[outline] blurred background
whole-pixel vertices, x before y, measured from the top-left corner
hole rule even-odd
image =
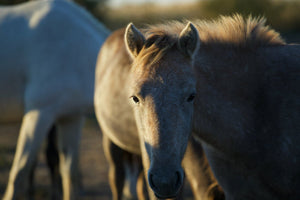
[[[180,20],[187,19],[209,19],[218,17],[220,15],[231,15],[235,13],[239,13],[245,16],[252,14],[252,16],[263,16],[267,18],[267,24],[279,31],[285,40],[290,43],[300,43],[300,0],[73,0],[78,4],[85,8],[96,18],[107,26],[111,31],[126,26],[130,21],[139,27],[145,24],[160,23],[172,19]],[[80,155],[80,166],[82,174],[83,193],[79,196],[81,200],[92,200],[97,199],[106,200],[111,199],[111,195],[108,183],[108,166],[103,154],[100,128],[93,117],[87,120],[83,132]],[[4,192],[6,185],[15,150],[20,125],[8,125],[0,127],[0,200]],[[35,199],[49,199],[50,178],[42,150],[39,155],[39,161],[35,175],[35,182],[36,188],[35,195]],[[6,6],[22,3],[29,0],[0,0],[0,6]],[[191,199],[191,192],[187,189],[187,194],[185,199]]]
[[[132,22],[139,26],[146,23],[150,24],[155,23],[164,22],[165,20],[174,19],[180,20],[185,19],[206,19],[215,18],[220,15],[230,15],[235,13],[239,13],[245,16],[251,14],[254,16],[263,16],[267,18],[267,23],[272,27],[281,33],[287,42],[295,42],[299,41],[300,35],[300,0],[73,0],[77,3],[84,7],[98,19],[104,23],[109,29],[113,30],[125,26],[130,22]],[[29,0],[0,0],[0,5],[9,5],[16,4],[28,1]]]

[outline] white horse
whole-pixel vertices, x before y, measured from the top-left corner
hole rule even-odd
[[[94,73],[96,60],[98,52],[109,31],[83,9],[68,1],[62,0],[42,0],[9,7],[0,7],[0,114],[0,123],[22,122],[15,155],[4,197],[5,200],[23,198],[28,188],[29,173],[40,147],[51,127],[55,125],[58,131],[58,142],[60,166],[63,188],[63,199],[76,199],[77,175],[73,174],[77,169],[79,143],[84,115],[93,111]]]

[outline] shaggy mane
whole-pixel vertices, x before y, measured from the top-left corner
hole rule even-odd
[[[269,27],[270,26],[265,25],[266,19],[263,17],[254,18],[251,16],[244,18],[241,15],[237,14],[231,17],[227,16],[222,16],[215,20],[208,21],[202,20],[196,20],[192,22],[198,30],[201,42],[207,44],[211,43],[226,44],[230,44],[233,46],[241,46],[245,47],[249,46],[253,47],[254,46],[282,45],[285,44],[284,40],[281,38],[279,33]],[[181,22],[177,21],[173,21],[165,24],[155,25],[150,25],[144,30],[146,37],[150,37],[154,35],[177,35],[177,37],[186,25],[188,21]]]
[[[203,45],[218,45],[218,47],[245,48],[256,48],[262,46],[271,46],[284,45],[285,43],[280,34],[266,25],[265,26],[266,19],[262,17],[254,18],[251,16],[244,18],[240,15],[237,14],[231,17],[227,16],[222,16],[215,20],[208,21],[202,20],[191,21],[196,27],[199,33],[200,41],[201,41],[200,46]],[[141,31],[145,34],[146,39],[146,43],[144,47],[136,60],[139,62],[148,63],[151,61],[152,64],[160,60],[160,59],[168,49],[172,48],[176,43],[180,33],[184,28],[188,21],[181,22],[177,21],[172,21],[164,24],[154,25],[150,25]]]

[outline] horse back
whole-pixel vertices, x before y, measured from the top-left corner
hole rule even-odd
[[[106,71],[110,69],[104,65],[113,65],[115,69],[116,68],[122,67],[123,68],[130,68],[131,61],[129,60],[128,56],[124,42],[124,37],[125,29],[119,29],[111,34],[106,40],[101,48],[101,50],[99,53],[96,74],[96,83],[97,85],[97,80],[99,81],[103,80],[101,78],[105,72]]]
[[[80,113],[93,110],[94,77],[94,72],[98,53],[101,46],[105,39],[108,35],[108,31],[97,22],[87,13],[81,8],[67,1],[53,0],[48,1],[36,1],[9,7],[1,7],[0,20],[0,47],[1,45],[0,54],[1,63],[0,70],[1,86],[12,85],[10,90],[0,87],[1,97],[8,97],[14,101],[1,98],[1,105],[5,105],[3,102],[11,102],[6,104],[6,113],[16,113],[17,117],[12,117],[19,121],[24,111],[50,105],[57,103],[71,105],[67,108],[59,109],[62,115],[68,112],[76,113]]]
[[[112,33],[104,43],[99,54],[96,70],[96,75],[95,96],[94,98],[96,115],[103,133],[109,137],[114,143],[123,149],[133,153],[140,154],[139,139],[132,108],[129,102],[130,95],[128,87],[130,79],[131,62],[129,54],[127,52],[124,41],[124,35],[125,29],[121,29]]]
[[[234,59],[227,59],[227,63],[222,61],[222,56],[214,62],[208,60],[218,67],[212,68],[220,77],[217,82],[213,80],[213,89],[217,88],[218,93],[208,94],[217,96],[221,91],[228,96],[218,98],[214,103],[222,108],[233,105],[233,111],[230,115],[217,111],[218,117],[223,115],[226,124],[215,122],[214,126],[223,129],[209,129],[210,135],[201,132],[201,137],[209,144],[214,144],[214,149],[209,145],[204,145],[204,148],[218,180],[227,193],[236,195],[237,199],[251,199],[260,197],[262,199],[298,199],[300,182],[296,177],[299,173],[300,139],[300,87],[300,45],[278,45],[268,47],[264,46],[251,50],[228,52],[234,55]],[[242,129],[239,129],[238,122],[242,124]],[[197,112],[196,118],[203,113]],[[228,100],[235,103],[226,104]],[[225,138],[223,132],[227,133]],[[203,119],[198,118],[198,122]],[[234,134],[232,130],[237,130]],[[250,195],[246,197],[242,195]]]

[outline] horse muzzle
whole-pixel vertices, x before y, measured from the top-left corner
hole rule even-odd
[[[184,174],[183,170],[181,169],[176,171],[172,173],[170,172],[171,170],[165,173],[160,173],[150,169],[148,172],[148,181],[151,188],[155,194],[157,198],[161,199],[172,198],[176,197],[176,196],[180,190],[183,184]]]

